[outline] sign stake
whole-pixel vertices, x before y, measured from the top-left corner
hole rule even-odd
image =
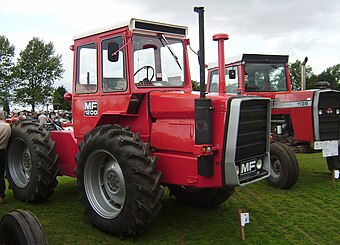
[[[245,230],[244,228],[246,224],[250,223],[249,214],[250,213],[246,213],[242,208],[239,208],[238,211],[239,226],[240,232],[240,237],[241,241],[244,241],[245,239]]]

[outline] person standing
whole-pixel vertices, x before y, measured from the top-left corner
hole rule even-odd
[[[4,112],[0,109],[0,204],[1,206],[4,202],[5,192],[6,187],[5,180],[5,176],[6,156],[6,151],[8,143],[11,133],[11,129],[10,125],[5,122],[5,116]]]
[[[45,123],[46,123],[48,119],[46,115],[46,112],[43,112],[40,116],[39,114],[38,121],[40,125],[45,125]]]

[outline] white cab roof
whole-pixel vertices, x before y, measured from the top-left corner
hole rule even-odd
[[[170,33],[173,35],[186,36],[189,29],[185,26],[175,25],[170,24],[151,21],[133,18],[129,21],[124,21],[126,22],[118,24],[114,25],[110,25],[105,27],[98,28],[90,31],[83,32],[74,36],[73,40],[81,39],[82,38],[87,37],[112,30],[119,29],[119,28],[128,27],[130,31],[136,30],[153,31],[155,32]],[[161,28],[156,28],[159,27]],[[173,32],[175,31],[176,33]]]

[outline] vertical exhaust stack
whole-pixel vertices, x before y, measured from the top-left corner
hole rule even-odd
[[[306,90],[306,67],[305,67],[308,60],[308,57],[305,57],[305,58],[301,64],[301,91]]]
[[[198,13],[199,29],[199,53],[200,75],[200,98],[195,99],[195,144],[212,144],[212,114],[211,99],[206,98],[205,81],[205,64],[204,29],[204,7],[195,7],[194,12]]]
[[[219,34],[215,34],[213,37],[213,40],[218,42],[218,64],[219,84],[219,95],[224,95],[226,92],[225,71],[225,65],[224,46],[224,40],[228,40],[229,38],[228,34],[220,33]]]
[[[199,50],[198,54],[200,69],[200,98],[205,98],[205,54],[204,27],[204,7],[194,7],[194,12],[198,13],[199,34]]]

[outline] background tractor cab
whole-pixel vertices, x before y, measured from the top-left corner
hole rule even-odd
[[[340,169],[338,153],[338,144],[340,137],[340,92],[326,88],[310,90],[296,91],[292,90],[290,75],[288,68],[288,55],[270,55],[245,54],[232,58],[226,61],[225,70],[226,78],[226,92],[232,94],[255,95],[272,99],[272,131],[275,141],[283,142],[291,146],[297,147],[305,151],[311,148],[317,150],[323,150],[325,156],[330,169]],[[216,64],[209,64],[208,73],[208,83],[207,88],[209,92],[219,92],[218,74],[219,72]]]

